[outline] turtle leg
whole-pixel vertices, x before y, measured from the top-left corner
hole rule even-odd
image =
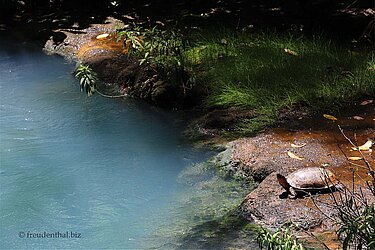
[[[292,199],[296,199],[297,198],[297,194],[296,190],[292,187],[289,187],[289,196],[288,197]]]
[[[285,198],[290,196],[290,186],[287,180],[283,175],[279,174],[277,174],[277,179],[279,183],[279,184],[287,191],[285,192],[278,197],[282,198]]]
[[[289,190],[290,186],[287,180],[283,175],[279,174],[277,174],[277,179],[280,185],[289,193]]]

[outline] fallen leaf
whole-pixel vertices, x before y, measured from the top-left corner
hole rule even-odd
[[[165,26],[165,23],[164,23],[160,21],[155,21],[156,24],[161,24],[159,25]]]
[[[96,39],[98,39],[98,40],[107,38],[109,35],[108,33],[103,33],[105,34],[101,34],[97,36],[96,35]]]
[[[362,157],[348,157],[348,159],[353,161],[357,161],[362,159]]]
[[[373,100],[366,100],[364,101],[359,104],[363,106],[366,105],[373,103]]]
[[[305,158],[301,157],[300,157],[289,151],[287,153],[289,157],[294,158],[292,159],[302,160]]]
[[[291,147],[296,148],[301,148],[307,145],[305,144],[307,143],[302,143],[304,144],[298,145],[293,143],[292,142]]]
[[[224,37],[222,40],[221,38],[221,43],[226,45],[227,44],[229,43],[227,41]]]
[[[327,119],[334,121],[338,120],[337,119],[337,118],[331,115],[327,114],[323,114],[323,116]]]
[[[368,140],[365,144],[362,145],[357,148],[358,147],[352,147],[352,150],[356,151],[357,150],[366,151],[371,150],[369,149],[373,146],[374,142],[372,140]]]
[[[285,48],[284,50],[287,54],[295,56],[298,56],[298,53],[292,50]]]
[[[132,20],[135,20],[135,18],[129,15],[122,15],[122,17]]]
[[[364,118],[360,116],[353,116],[353,119],[358,120],[364,120]]]

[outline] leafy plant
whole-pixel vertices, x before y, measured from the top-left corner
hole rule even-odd
[[[349,195],[348,199],[341,203],[337,208],[339,212],[340,227],[338,231],[339,236],[343,238],[343,249],[349,249],[351,245],[356,247],[355,249],[375,249],[375,210],[373,204],[365,204],[363,208],[359,208],[356,200],[353,196]]]
[[[181,33],[177,30],[170,29],[162,30],[156,26],[150,29],[148,28],[143,28],[134,24],[132,29],[118,30],[118,41],[123,40],[125,48],[129,54],[136,56],[139,60],[140,64],[149,63],[163,64],[173,58],[170,57],[178,57],[177,64],[181,65],[181,58],[184,45]]]
[[[270,230],[263,227],[259,227],[257,234],[257,240],[261,249],[265,248],[269,250],[303,250],[305,249],[302,244],[298,242],[296,238],[291,234],[288,227],[282,227],[274,233],[270,231]]]
[[[97,81],[98,83],[98,79],[97,75],[88,65],[80,64],[77,68],[75,72],[75,77],[79,79],[80,81],[80,89],[81,93],[84,89],[88,96],[94,95],[92,94],[95,92],[96,86]]]
[[[132,28],[118,31],[118,40],[123,40],[125,50],[130,55],[138,59],[140,65],[148,65],[155,68],[162,76],[170,82],[176,84],[183,88],[184,93],[193,87],[195,80],[191,70],[187,66],[184,54],[187,43],[182,34],[178,29],[161,29],[156,26],[152,28],[142,28],[134,23]]]
[[[353,246],[357,249],[375,249],[375,208],[374,203],[371,203],[364,195],[364,190],[360,187],[356,187],[354,184],[354,177],[352,187],[344,187],[343,191],[339,192],[339,197],[332,196],[334,203],[334,209],[336,209],[338,213],[338,220],[340,227],[338,231],[339,236],[343,238],[343,249],[346,250]],[[361,167],[366,168],[371,179],[365,182],[367,191],[375,198],[375,174],[374,170],[363,154],[360,148],[356,145],[344,134],[343,130],[339,127],[340,131],[353,147],[357,149],[360,153],[364,163],[364,166],[359,165],[349,162],[357,167]]]
[[[133,29],[129,30],[118,30],[117,36],[117,40],[118,42],[122,40],[123,40],[125,49],[129,54],[133,54],[142,47],[142,32],[140,27],[136,25]]]
[[[355,175],[357,175],[356,171],[353,168],[353,178],[350,185],[341,184],[338,194],[336,196],[334,193],[330,194],[332,202],[332,204],[327,203],[323,203],[334,211],[337,215],[334,219],[339,225],[337,232],[342,241],[343,250],[351,249],[355,249],[359,250],[364,249],[375,249],[375,209],[373,201],[375,198],[375,174],[374,170],[364,155],[362,151],[363,146],[358,147],[351,139],[347,137],[341,127],[339,125],[339,128],[342,134],[353,147],[352,149],[357,150],[360,154],[364,164],[363,165],[349,161],[349,157],[342,151],[347,159],[349,164],[357,168],[362,168],[366,169],[369,176],[370,176],[369,180],[365,180],[360,176],[358,175],[359,179],[363,181],[365,185],[359,185],[355,183]],[[319,206],[313,198],[314,205],[319,209],[321,208]],[[332,216],[326,215],[327,219]],[[324,214],[324,213],[321,209],[320,211]],[[369,150],[370,146],[366,149]]]

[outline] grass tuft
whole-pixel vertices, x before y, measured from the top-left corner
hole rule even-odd
[[[271,33],[237,33],[232,31],[224,30],[220,32],[208,32],[192,35],[191,45],[184,52],[185,65],[191,68],[190,72],[195,72],[197,84],[209,85],[210,93],[205,102],[208,107],[242,107],[254,109],[261,115],[257,118],[241,122],[238,127],[241,130],[255,131],[274,122],[280,110],[288,109],[301,104],[317,110],[337,108],[364,96],[370,96],[375,94],[375,86],[374,53],[363,51],[351,51],[344,47],[338,45],[327,39],[320,37],[306,37],[300,34],[286,34],[282,35]]]

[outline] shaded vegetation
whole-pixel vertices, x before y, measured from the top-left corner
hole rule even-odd
[[[363,96],[373,96],[375,92],[375,72],[372,68],[374,61],[374,53],[370,51],[354,51],[323,38],[317,37],[308,38],[301,33],[291,33],[284,35],[269,33],[235,32],[225,30],[221,32],[213,33],[198,33],[193,46],[186,50],[185,55],[194,72],[198,72],[197,81],[200,85],[209,83],[209,94],[205,105],[226,108],[236,106],[257,110],[258,116],[252,119],[241,121],[237,127],[244,132],[253,132],[265,125],[272,124],[277,118],[280,111],[300,106],[305,106],[320,110],[330,110],[347,104]]]
[[[256,114],[253,118],[239,120],[232,132],[246,134],[258,131],[266,126],[274,124],[281,112],[301,107],[306,107],[317,110],[332,110],[349,104],[365,96],[375,96],[375,72],[374,67],[375,61],[374,52],[369,49],[353,49],[348,45],[336,43],[324,37],[316,36],[310,37],[305,35],[298,27],[293,27],[288,33],[262,32],[255,32],[250,29],[245,29],[238,31],[231,29],[191,31],[186,34],[177,30],[167,31],[155,27],[151,29],[132,28],[122,31],[125,35],[124,43],[131,54],[139,59],[140,64],[147,63],[156,68],[158,72],[164,73],[164,78],[183,89],[185,93],[193,89],[199,89],[205,92],[204,106],[209,109],[216,108],[227,108],[236,107],[254,110]]]
[[[365,10],[373,7],[373,2],[365,0],[354,1],[350,0],[317,0],[307,1],[285,0],[280,1],[274,0],[252,0],[248,1],[236,0],[178,0],[174,1],[166,0],[104,0],[100,1],[78,0],[0,0],[1,5],[0,14],[0,23],[10,24],[19,23],[26,25],[39,23],[42,33],[46,32],[45,27],[50,30],[58,28],[67,28],[73,25],[83,29],[92,22],[104,22],[107,16],[112,16],[127,22],[136,20],[152,26],[156,23],[171,24],[178,22],[181,27],[204,27],[213,23],[224,23],[233,27],[241,28],[250,24],[258,28],[276,27],[281,30],[287,29],[291,24],[303,25],[305,30],[312,31],[325,31],[332,32],[341,37],[367,40],[367,37],[360,37],[371,20],[371,14],[366,14]],[[374,36],[369,32],[369,37]]]
[[[187,79],[187,75],[185,61],[182,54],[187,45],[187,41],[182,34],[177,28],[173,29],[170,28],[166,29],[161,29],[156,26],[152,28],[144,28],[134,24],[132,28],[118,29],[118,41],[123,41],[125,51],[131,56],[139,59],[139,65],[147,64],[156,70],[161,75],[163,79],[167,79],[171,83],[175,85],[180,86],[184,89],[184,94],[186,94],[186,89],[189,84],[189,79]]]

